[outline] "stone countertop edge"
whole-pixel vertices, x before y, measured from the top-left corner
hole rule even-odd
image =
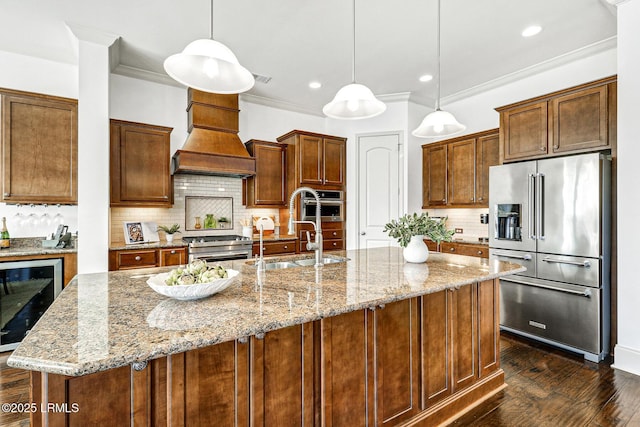
[[[7,249],[2,249],[0,252],[0,258],[12,257],[23,256],[46,255],[59,255],[78,252],[76,248],[67,248],[57,249],[53,248],[31,247],[21,247],[15,248],[11,247]]]
[[[149,275],[172,270],[167,267],[144,269],[133,271],[77,275],[9,358],[7,364],[12,367],[71,376],[81,376],[170,355],[359,310],[525,271],[524,267],[515,264],[458,255],[433,253],[424,264],[404,264],[399,247],[330,252],[329,256],[346,256],[350,261],[326,265],[317,271],[313,266],[267,271],[258,292],[258,278],[248,261],[232,261],[222,264],[241,271],[239,283],[216,295],[201,300],[181,302],[158,295],[145,284]],[[97,304],[93,291],[107,297],[109,308],[103,307],[103,315],[97,315],[93,305]],[[154,326],[149,319],[159,307],[160,321],[168,321],[171,327]],[[78,319],[79,301],[85,301],[83,324],[81,329]],[[289,305],[286,295],[295,297],[295,306]],[[86,334],[84,342],[77,337],[83,327]],[[174,329],[179,322],[186,322],[187,327]],[[273,259],[302,258],[296,255]],[[309,305],[309,296],[316,296]]]

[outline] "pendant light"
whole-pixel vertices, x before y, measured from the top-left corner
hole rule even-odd
[[[164,67],[169,76],[180,83],[197,90],[221,94],[232,94],[244,92],[252,88],[255,82],[253,74],[243,67],[230,49],[220,42],[213,40],[213,0],[211,0],[210,13],[210,38],[196,40],[188,44],[181,53],[172,55],[164,61]]]
[[[436,107],[435,111],[429,114],[424,118],[419,127],[412,132],[412,136],[426,138],[449,136],[464,131],[467,127],[459,123],[451,113],[440,110],[440,82],[441,78],[440,65],[440,0],[438,0],[437,5],[438,8],[437,13],[437,90]]]
[[[336,94],[333,100],[323,107],[323,113],[330,118],[343,119],[362,119],[374,117],[382,113],[386,110],[386,105],[377,99],[372,92],[367,86],[356,83],[355,74],[355,59],[356,43],[355,0],[353,0],[353,30],[352,63],[352,83],[342,87]]]

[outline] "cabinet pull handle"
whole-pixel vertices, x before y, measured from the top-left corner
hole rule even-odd
[[[141,258],[139,255],[134,258],[136,261],[140,261],[141,259]]]
[[[169,253],[174,254],[177,252],[175,250],[170,250],[172,251]]]

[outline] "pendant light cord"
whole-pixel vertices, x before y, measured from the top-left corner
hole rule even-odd
[[[210,39],[213,40],[213,0],[211,0],[210,3],[210,32]]]
[[[352,51],[352,83],[356,82],[355,62],[356,50],[356,13],[355,0],[353,0],[352,7],[353,31],[353,35],[352,42],[353,40]]]
[[[440,83],[441,77],[440,54],[440,0],[438,0],[437,3],[437,62],[437,90],[436,107],[436,111],[440,110]]]

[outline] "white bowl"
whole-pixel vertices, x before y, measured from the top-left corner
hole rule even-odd
[[[231,269],[227,269],[228,277],[223,279],[218,279],[212,282],[206,283],[187,285],[177,285],[169,286],[164,283],[170,273],[160,273],[147,279],[147,284],[155,291],[159,294],[180,300],[192,300],[204,298],[219,292],[230,286],[234,281],[239,272]]]

